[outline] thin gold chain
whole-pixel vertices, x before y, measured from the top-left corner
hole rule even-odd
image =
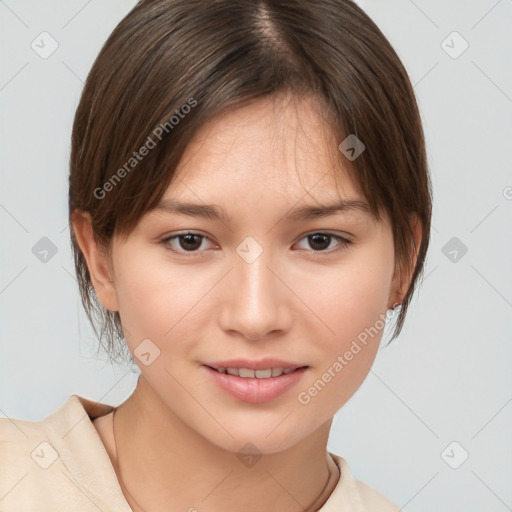
[[[116,458],[117,467],[119,475],[119,482],[121,487],[124,491],[133,501],[142,512],[146,512],[144,508],[142,508],[124,485],[121,474],[121,470],[119,462],[119,452],[117,448],[117,443],[115,433],[115,423],[114,421],[115,417],[115,413],[117,410],[117,406],[113,412],[113,416],[112,420],[113,424],[113,431],[115,448]]]
[[[340,477],[340,470],[330,454],[328,456],[332,462],[332,465],[336,468],[336,472],[331,471],[328,467],[329,475],[328,481],[315,501],[305,512],[318,512],[317,505],[324,506],[326,499],[325,493],[326,494],[334,479],[338,480]],[[114,420],[117,407],[115,407],[113,411],[113,416],[112,420],[113,424],[113,431],[115,450],[117,462],[117,466],[119,477],[119,483],[121,487],[142,512],[146,512],[144,508],[141,507],[125,486],[122,480],[120,464],[119,463],[119,455],[115,433],[115,425]]]

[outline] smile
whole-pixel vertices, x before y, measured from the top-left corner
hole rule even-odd
[[[284,374],[290,373],[297,369],[291,368],[286,369],[280,368],[272,368],[257,370],[246,368],[230,368],[219,367],[214,369],[221,373],[237,376],[244,378],[249,378],[266,379],[274,377],[278,377]]]
[[[275,399],[297,385],[302,380],[304,373],[310,368],[306,366],[285,369],[279,368],[255,369],[227,367],[211,367],[203,364],[202,368],[206,370],[216,388],[240,401],[257,404],[268,402]]]

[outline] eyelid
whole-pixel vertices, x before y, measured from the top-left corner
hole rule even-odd
[[[204,255],[207,251],[203,250],[189,251],[179,250],[168,248],[171,240],[188,235],[193,235],[201,237],[203,240],[207,240],[213,243],[210,237],[207,235],[198,231],[186,230],[187,231],[179,232],[167,235],[158,242],[169,250],[174,253],[192,256]]]
[[[340,235],[332,232],[328,230],[316,230],[300,236],[294,245],[299,242],[313,235],[318,234],[326,235],[332,237],[338,241],[338,245],[333,249],[317,251],[311,250],[305,250],[308,254],[314,257],[324,257],[347,250],[353,243],[353,240],[345,236]]]
[[[341,233],[327,229],[325,230],[319,229],[308,231],[306,233],[302,234],[298,237],[294,243],[296,243],[301,240],[310,236],[317,234],[322,234],[340,238],[344,241],[348,243],[353,243],[353,235],[346,232]]]

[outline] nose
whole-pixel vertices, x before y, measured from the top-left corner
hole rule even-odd
[[[280,270],[282,267],[273,260],[269,250],[265,250],[253,261],[244,258],[235,253],[233,268],[229,274],[223,288],[222,302],[219,316],[221,327],[225,332],[254,341],[282,334],[288,330],[292,323],[292,294],[285,284],[286,278]]]

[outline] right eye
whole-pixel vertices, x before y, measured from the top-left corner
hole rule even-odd
[[[208,239],[206,236],[198,233],[191,232],[182,233],[173,235],[161,240],[161,244],[168,249],[174,252],[184,254],[190,253],[193,254],[203,252],[198,250],[201,246],[203,241]],[[173,244],[174,240],[178,242],[177,244]],[[179,248],[175,247],[179,244]]]

